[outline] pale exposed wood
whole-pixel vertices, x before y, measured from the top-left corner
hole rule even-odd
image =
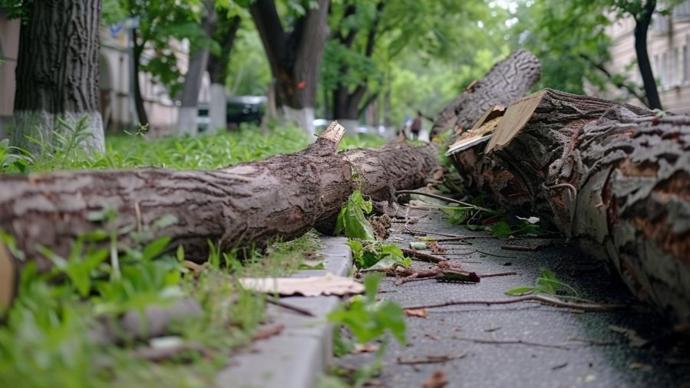
[[[436,133],[450,129],[460,132],[472,128],[476,121],[482,117],[487,110],[497,105],[507,105],[523,96],[540,77],[540,62],[536,57],[526,50],[518,50],[502,61],[496,64],[481,80],[473,82],[454,100],[439,113],[432,127],[432,133]]]
[[[495,148],[498,148],[510,141],[526,124],[533,114],[542,99],[544,92],[541,91],[521,99],[508,107],[496,126],[495,130],[491,139],[486,147],[485,152],[489,152]]]

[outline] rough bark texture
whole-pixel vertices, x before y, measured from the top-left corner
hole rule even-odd
[[[201,88],[204,74],[207,69],[208,62],[210,54],[210,47],[206,44],[193,48],[189,61],[186,73],[181,96],[181,105],[179,113],[178,126],[178,133],[195,135],[198,131],[198,123],[197,125],[199,95]],[[204,10],[204,14],[201,21],[201,29],[204,33],[205,37],[211,39],[213,35],[213,31],[217,18],[214,1],[207,0],[203,2]]]
[[[539,79],[541,68],[539,60],[532,54],[525,50],[518,50],[504,60],[496,64],[482,79],[471,84],[452,102],[439,113],[432,127],[432,133],[438,133],[452,128],[456,132],[469,129],[487,110],[497,105],[506,106],[524,95],[535,82]]]
[[[348,151],[343,154],[344,158],[353,165],[354,172],[361,180],[363,193],[369,196],[375,201],[385,201],[393,199],[393,194],[396,190],[406,188],[417,188],[425,185],[427,179],[438,166],[438,150],[436,145],[432,143],[419,147],[414,147],[407,144],[392,144],[376,149],[357,149]]]
[[[278,110],[286,112],[293,117],[298,115],[292,111],[311,112],[311,120],[300,120],[302,125],[306,124],[310,128],[305,128],[309,133],[313,133],[313,109],[315,102],[317,85],[319,78],[319,70],[328,33],[327,19],[330,0],[318,0],[316,7],[308,9],[306,13],[294,21],[289,32],[285,30],[278,14],[274,0],[258,0],[251,3],[249,9],[264,46],[274,79],[275,95]]]
[[[656,306],[679,324],[690,320],[690,116],[659,117],[647,110],[600,99],[546,90],[515,103],[508,108],[483,154],[469,150],[453,155],[459,170],[467,178],[470,189],[487,193],[503,206],[528,215],[538,215],[555,226],[587,252],[610,263],[621,276],[634,294]],[[527,120],[520,126],[516,114]]]
[[[83,144],[88,150],[103,151],[105,147],[102,123],[99,111],[99,50],[100,0],[75,1],[71,0],[33,1],[27,5],[28,15],[21,29],[16,77],[17,81],[14,110],[17,114],[12,140],[15,145],[32,150],[38,147],[27,138],[39,139],[50,145],[55,142],[54,131],[64,132],[68,130],[57,121],[66,117],[70,122],[81,116],[88,116],[86,130],[91,136]]]
[[[75,237],[95,228],[145,229],[166,215],[174,215],[178,222],[152,233],[173,237],[173,247],[182,244],[189,259],[205,260],[209,240],[218,243],[222,249],[261,244],[275,237],[294,238],[322,221],[332,219],[353,189],[352,171],[361,171],[364,178],[363,189],[377,198],[387,198],[391,190],[417,187],[424,184],[424,176],[435,167],[433,147],[390,146],[377,151],[353,151],[344,155],[335,152],[343,131],[340,125],[332,125],[316,142],[304,151],[212,171],[174,171],[163,169],[142,169],[126,171],[100,171],[66,172],[39,175],[0,177],[0,228],[14,236],[27,256],[37,258],[43,269],[50,264],[40,257],[38,247],[42,245],[61,255],[65,255]],[[118,217],[115,225],[102,225],[90,219],[89,215],[105,207],[116,209]],[[384,172],[375,172],[374,168],[383,168]]]

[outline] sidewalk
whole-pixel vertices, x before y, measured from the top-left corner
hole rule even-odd
[[[283,325],[281,333],[253,343],[240,354],[232,358],[231,363],[216,376],[216,387],[249,388],[308,388],[314,386],[318,377],[324,372],[332,357],[332,325],[326,321],[326,315],[338,306],[340,299],[334,296],[320,296],[318,297],[295,297],[281,298],[281,302],[309,311],[315,316],[309,317],[272,305],[268,305],[267,320],[269,325]],[[347,277],[352,267],[352,256],[346,238],[330,237],[323,237],[321,241],[325,270],[307,270],[296,273],[293,277],[321,276],[327,273]]]
[[[617,312],[580,312],[531,303],[500,305],[453,306],[429,309],[427,318],[407,317],[409,345],[402,347],[393,341],[385,356],[383,372],[373,383],[388,387],[420,387],[434,371],[441,370],[445,373],[449,387],[558,387],[567,386],[610,387],[675,387],[690,382],[690,357],[671,353],[660,341],[644,342],[661,336],[664,322],[656,315],[645,310],[629,310]],[[534,251],[517,251],[501,249],[506,239],[487,238],[471,240],[471,246],[446,244],[441,246],[456,252],[448,258],[477,274],[515,271],[518,275],[484,278],[479,284],[440,283],[435,280],[417,281],[396,285],[394,279],[388,278],[382,282],[380,296],[397,302],[404,306],[421,305],[454,300],[485,300],[508,299],[503,292],[516,286],[533,285],[542,268],[550,268],[559,279],[576,288],[582,297],[602,303],[620,303],[638,305],[614,274],[609,274],[602,263],[594,261],[561,241],[554,240],[553,245]],[[491,236],[485,232],[474,232],[449,224],[437,211],[411,210],[410,217],[419,220],[408,227],[418,231]],[[356,368],[372,361],[373,354],[355,354],[336,360],[338,367]],[[403,224],[393,224],[390,240],[406,247],[415,237],[401,232]],[[430,363],[414,362],[431,356],[451,359],[444,362]],[[417,268],[431,267],[424,263],[414,262]]]

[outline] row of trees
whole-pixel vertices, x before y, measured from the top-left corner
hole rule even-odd
[[[499,25],[502,18],[499,10],[479,0],[460,2],[449,0],[434,1],[302,0],[61,0],[48,2],[43,0],[1,0],[0,5],[12,15],[23,18],[17,81],[15,144],[31,148],[26,138],[50,140],[57,127],[57,118],[73,123],[85,115],[89,116],[88,124],[94,134],[92,148],[103,150],[103,130],[98,111],[98,29],[101,24],[111,24],[128,18],[137,22],[132,31],[134,73],[149,72],[181,102],[179,128],[183,133],[195,128],[199,92],[203,71],[208,71],[212,84],[211,112],[212,126],[224,127],[226,84],[231,55],[239,29],[255,28],[260,37],[270,70],[277,111],[287,120],[294,121],[311,132],[318,98],[325,114],[353,125],[366,107],[377,100],[391,99],[392,72],[396,69],[395,63],[443,60],[466,66],[473,65],[482,46],[486,47],[489,34],[481,34],[483,25],[465,20],[482,20]],[[145,126],[148,121],[138,77],[134,76],[133,95],[139,122]],[[171,42],[189,41],[190,53],[186,71],[181,71]],[[487,63],[506,51],[497,45]],[[472,42],[464,39],[471,36],[486,36]]]
[[[103,150],[103,130],[98,111],[98,29],[101,24],[111,24],[128,18],[138,22],[132,32],[134,73],[149,72],[181,101],[179,128],[182,133],[194,132],[202,75],[207,70],[211,80],[211,127],[220,128],[225,125],[225,99],[233,56],[256,57],[256,49],[233,50],[240,32],[256,29],[263,47],[262,57],[268,64],[277,113],[311,132],[315,107],[319,104],[322,114],[354,127],[365,109],[377,101],[389,115],[397,103],[409,111],[437,109],[460,87],[480,73],[512,46],[528,46],[545,62],[543,85],[581,93],[584,81],[623,88],[652,108],[661,108],[646,49],[646,33],[657,6],[655,0],[573,0],[556,4],[547,0],[523,2],[514,14],[492,2],[439,0],[177,0],[0,0],[0,7],[22,20],[15,109],[16,122],[15,143],[27,147],[26,137],[49,140],[57,127],[56,118],[72,123],[86,114],[93,134],[92,148]],[[636,23],[635,34],[639,68],[644,84],[641,88],[619,74],[611,74],[606,68],[609,42],[603,30],[614,18],[632,16]],[[188,68],[182,72],[170,42],[188,41],[190,49]],[[145,126],[148,122],[137,75],[133,90],[138,121]],[[416,94],[435,99],[435,103],[420,101]],[[509,28],[511,17],[518,22]]]

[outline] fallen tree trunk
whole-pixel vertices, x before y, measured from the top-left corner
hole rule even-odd
[[[182,244],[190,260],[205,261],[209,241],[217,243],[222,250],[251,245],[259,245],[277,237],[286,238],[297,237],[321,221],[334,217],[353,189],[352,171],[367,171],[373,166],[386,166],[383,174],[365,173],[364,192],[379,193],[381,186],[396,189],[416,187],[423,183],[423,177],[435,167],[436,153],[433,147],[392,146],[377,150],[353,152],[361,156],[349,161],[348,154],[338,154],[335,150],[345,130],[335,122],[308,148],[295,154],[276,156],[262,161],[247,163],[211,171],[175,171],[155,168],[119,171],[96,171],[62,172],[24,176],[5,176],[0,178],[0,228],[15,238],[19,249],[28,257],[37,260],[42,269],[51,265],[38,248],[43,246],[60,255],[66,255],[73,241],[79,236],[95,229],[126,231],[148,230],[152,236],[168,236],[172,238],[172,248]],[[93,217],[93,213],[112,208],[118,217],[111,222]],[[155,230],[156,221],[169,216],[176,218],[174,223]],[[121,239],[126,244],[130,233],[122,233]],[[397,178],[404,175],[417,177],[406,180]]]
[[[466,176],[470,190],[487,193],[503,207],[528,215],[536,215],[555,226],[587,252],[610,263],[635,295],[656,306],[676,323],[690,323],[690,116],[658,116],[647,110],[595,98],[546,90],[524,98],[510,106],[499,119],[492,137],[483,154],[476,152],[477,147],[456,153],[453,158],[461,173]]]
[[[471,128],[480,117],[489,109],[497,105],[506,106],[525,95],[533,84],[539,79],[541,68],[539,60],[527,50],[518,50],[502,61],[497,63],[481,80],[473,82],[454,100],[440,112],[432,126],[432,134],[451,129],[457,133]]]

